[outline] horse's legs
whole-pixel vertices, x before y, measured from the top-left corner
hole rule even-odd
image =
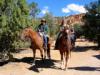
[[[36,49],[33,49],[33,61],[32,65],[35,65],[35,59]]]
[[[47,48],[44,48],[44,59],[46,59],[46,56]]]
[[[69,59],[69,54],[70,53],[66,52],[65,57],[65,71],[67,67],[68,57]]]
[[[47,55],[49,59],[51,59],[50,52],[50,44],[48,44],[47,47],[48,47],[47,50]]]
[[[63,60],[63,52],[60,51],[61,59],[61,63],[60,67],[62,70]]]
[[[43,50],[45,49],[41,48],[40,47],[40,52],[42,60],[43,60]]]

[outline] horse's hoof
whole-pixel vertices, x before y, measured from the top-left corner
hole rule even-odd
[[[51,57],[49,56],[46,58],[51,60]]]
[[[68,69],[66,68],[62,69],[65,71]]]
[[[46,59],[46,56],[44,56],[44,59]]]
[[[65,67],[61,67],[61,71],[62,70],[66,71],[68,69]]]
[[[67,68],[63,69],[65,71],[68,69],[65,69]]]
[[[35,66],[35,63],[30,64],[33,66]]]
[[[31,62],[33,63],[30,65],[35,66],[35,62]]]
[[[51,60],[51,57],[48,57],[49,60]]]

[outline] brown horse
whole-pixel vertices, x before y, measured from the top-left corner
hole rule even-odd
[[[71,41],[70,41],[68,33],[65,31],[64,30],[61,34],[61,37],[59,39],[58,50],[60,50],[61,60],[61,66],[63,66],[63,62],[64,63],[64,70],[66,70],[68,59],[71,52],[71,46],[72,48],[71,43]],[[63,57],[64,57],[64,58],[63,59]],[[65,64],[64,62],[65,61]],[[61,68],[62,68],[63,67],[61,67]]]
[[[24,39],[29,38],[31,42],[31,46],[29,47],[33,50],[33,54],[34,62],[35,64],[35,59],[36,49],[39,49],[41,54],[42,59],[45,58],[46,58],[46,52],[49,59],[50,57],[50,43],[48,41],[48,45],[46,46],[48,46],[47,51],[44,47],[44,44],[43,37],[40,36],[38,32],[34,31],[33,31],[31,27],[27,28],[26,28],[22,31],[21,38]],[[44,58],[43,56],[44,53]],[[49,39],[48,38],[48,40],[49,40]]]

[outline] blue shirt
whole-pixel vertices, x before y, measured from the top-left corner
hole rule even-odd
[[[38,27],[37,31],[39,32],[43,32],[45,34],[49,33],[48,32],[48,25],[44,25],[40,24]]]

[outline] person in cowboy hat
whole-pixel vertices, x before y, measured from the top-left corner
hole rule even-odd
[[[47,43],[48,31],[48,25],[46,24],[46,20],[45,19],[41,19],[41,22],[37,29],[38,33],[39,31],[40,36],[42,36],[44,40],[44,47],[47,48]]]

